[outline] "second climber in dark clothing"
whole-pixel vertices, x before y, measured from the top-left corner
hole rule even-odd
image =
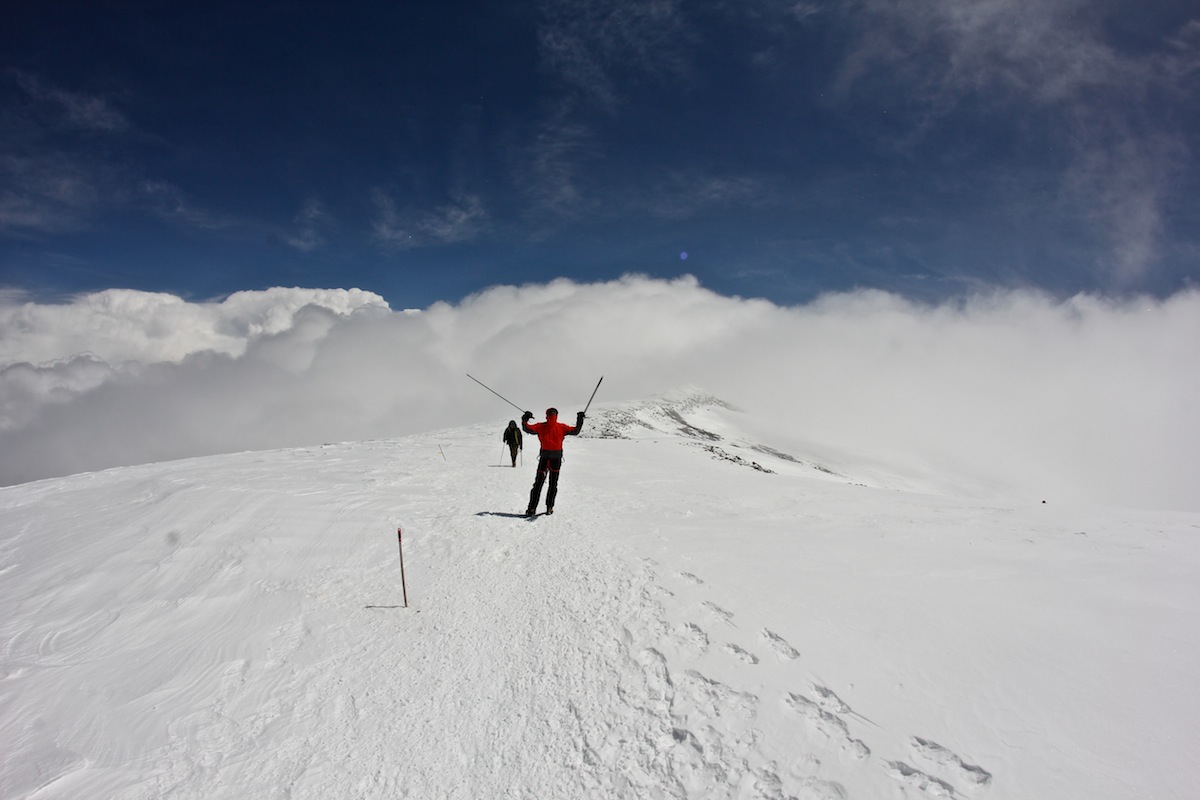
[[[513,467],[516,467],[518,453],[523,447],[523,440],[522,433],[515,420],[510,420],[502,436],[502,441],[508,446],[510,453]]]
[[[526,411],[522,417],[522,426],[525,431],[538,437],[540,448],[536,479],[531,491],[526,516],[533,516],[539,503],[544,482],[549,474],[549,485],[546,498],[546,514],[553,514],[559,475],[562,463],[564,437],[568,435],[576,435],[582,430],[584,419],[584,412],[578,412],[574,428],[558,421],[558,410],[550,407],[546,412],[546,421],[541,423],[529,423],[533,416],[532,412]]]

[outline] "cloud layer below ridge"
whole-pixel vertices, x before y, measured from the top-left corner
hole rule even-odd
[[[782,435],[912,463],[920,462],[1013,486],[1028,496],[1196,510],[1193,476],[1200,474],[1198,389],[1193,349],[1200,336],[1200,291],[1167,298],[1112,301],[1081,295],[1063,303],[1033,292],[1002,292],[936,305],[920,305],[877,290],[836,294],[796,307],[718,295],[687,276],[670,281],[628,276],[615,282],[495,286],[453,305],[441,302],[421,311],[394,311],[377,295],[357,290],[276,289],[238,293],[219,303],[190,303],[174,296],[117,290],[86,295],[63,305],[40,305],[0,296],[0,483],[6,484],[111,466],[223,452],[394,436],[492,419],[499,427],[519,413],[466,379],[469,372],[536,413],[551,403],[569,411],[582,406],[600,374],[606,375],[601,401],[638,399],[691,383],[776,423]]]

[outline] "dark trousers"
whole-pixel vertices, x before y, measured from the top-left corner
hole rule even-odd
[[[549,475],[549,484],[546,497],[546,507],[551,510],[554,506],[562,460],[562,451],[544,451],[540,452],[536,478],[530,494],[528,510],[536,510],[547,475]]]
[[[514,442],[509,442],[508,446],[510,451],[513,466],[516,466],[517,457],[519,448],[518,444]]]

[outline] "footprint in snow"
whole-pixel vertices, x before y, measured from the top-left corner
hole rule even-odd
[[[692,623],[685,623],[676,627],[675,632],[675,639],[677,643],[690,649],[704,652],[707,648],[709,644],[709,639],[706,633],[698,626]]]
[[[823,709],[832,713],[839,714],[850,714],[852,709],[831,690],[825,687],[814,684],[813,689],[817,697],[816,703]]]
[[[845,789],[841,784],[812,777],[802,779],[796,800],[847,800],[848,795]]]
[[[979,766],[968,764],[960,757],[948,749],[934,742],[914,736],[911,740],[911,744],[916,754],[927,760],[956,771],[963,780],[978,786],[987,785],[991,780],[991,774]]]
[[[787,660],[794,660],[800,657],[800,653],[796,650],[785,640],[780,636],[767,629],[763,629],[760,635],[777,655],[782,659]]]
[[[644,648],[632,658],[640,669],[633,671],[629,677],[630,686],[622,690],[622,695],[630,704],[648,711],[654,716],[662,716],[668,713],[672,705],[675,689],[665,656],[654,648]]]
[[[758,657],[742,648],[732,643],[727,643],[723,649],[731,655],[748,664],[754,665],[759,663]]]
[[[720,620],[728,624],[732,624],[733,613],[728,611],[713,603],[708,601],[703,601],[701,606]]]
[[[643,591],[644,597],[651,598],[667,598],[674,597],[674,593],[668,589],[656,584],[652,584]]]
[[[841,784],[812,777],[802,778],[794,787],[799,793],[792,794],[779,774],[772,769],[763,769],[753,771],[755,797],[767,799],[786,798],[793,800],[847,800],[848,796],[845,789]]]
[[[752,693],[741,692],[692,670],[686,670],[677,683],[678,692],[690,701],[689,705],[700,713],[704,719],[711,720],[728,715],[749,719],[755,718],[757,712],[758,696]],[[672,709],[679,710],[682,704]]]
[[[914,788],[931,797],[955,798],[957,794],[953,787],[947,783],[923,772],[903,762],[885,762],[885,772],[902,784]]]
[[[693,573],[687,572],[680,572],[677,576],[694,585],[703,585],[704,581]]]
[[[793,711],[802,717],[817,731],[831,740],[840,744],[842,748],[858,759],[864,759],[870,755],[870,750],[863,742],[852,737],[844,720],[824,709],[817,703],[799,694],[789,694],[785,700],[786,705]]]

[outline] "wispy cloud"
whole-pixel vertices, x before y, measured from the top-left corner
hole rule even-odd
[[[103,188],[110,185],[112,176],[98,166],[77,160],[60,153],[45,152],[38,154],[0,154],[0,180],[5,186],[0,192],[0,230],[11,233],[32,232],[55,232],[75,229],[82,225],[103,197],[112,197]]]
[[[0,118],[0,232],[18,235],[71,231],[86,225],[99,209],[122,202],[127,195],[122,169],[94,150],[99,140],[107,141],[130,130],[128,119],[105,98],[69,91],[52,85],[37,76],[24,71],[9,69],[1,74],[18,89],[25,102],[6,108]]]
[[[585,187],[584,167],[592,160],[599,148],[599,144],[591,126],[582,121],[570,119],[569,115],[561,115],[557,118],[544,120],[529,143],[520,149],[515,179],[517,185],[529,200],[535,216],[539,217],[548,212],[556,216],[570,216],[585,211],[588,204],[596,202]]]
[[[688,47],[691,38],[678,0],[647,0],[633,4],[616,0],[542,0],[539,6],[542,22],[539,28],[539,41],[543,68],[552,78],[577,95],[591,108],[613,112],[621,101],[621,81],[631,75],[638,79],[674,79],[688,72]]]
[[[402,208],[382,189],[377,188],[371,193],[376,212],[373,227],[376,239],[389,247],[401,249],[440,244],[449,244],[474,239],[489,228],[489,215],[480,196],[471,194],[456,198],[453,202],[432,208]]]
[[[328,223],[329,216],[321,202],[314,198],[309,198],[293,221],[294,225],[293,229],[285,234],[284,241],[293,248],[301,252],[307,253],[317,249],[324,244],[325,240],[321,233],[322,228]]]
[[[50,117],[57,126],[79,130],[109,133],[119,133],[127,131],[132,127],[127,117],[106,97],[69,90],[52,84],[37,75],[21,70],[10,69],[6,71],[25,94],[35,102],[51,110]]]
[[[900,5],[880,0],[856,0],[846,6],[856,37],[843,65],[841,89],[865,90],[865,83],[890,78],[910,89],[904,99],[924,106],[931,113],[943,112],[971,93],[982,89],[1010,92],[1025,99],[1052,102],[1074,94],[1081,86],[1110,84],[1121,67],[1110,49],[1096,39],[1096,23],[1077,13],[1086,0],[1050,0],[1041,3],[1018,0],[995,0],[966,4],[943,1]]]
[[[550,86],[544,115],[527,144],[519,150],[516,180],[539,210],[568,215],[581,212],[595,201],[585,172],[600,152],[596,121],[621,114],[626,106],[628,88],[646,82],[658,84],[685,81],[691,71],[690,54],[694,41],[678,0],[649,0],[633,3],[616,0],[540,0],[538,36],[541,68]]]
[[[162,180],[145,180],[139,186],[139,196],[151,212],[165,220],[189,227],[213,231],[237,229],[244,226],[244,221],[199,207],[182,188]]]
[[[648,187],[645,193],[628,201],[632,205],[644,208],[654,216],[666,219],[686,219],[706,210],[764,205],[772,202],[778,195],[772,182],[765,178],[730,174],[712,174],[698,168],[687,170],[670,172]]]
[[[1111,247],[1103,265],[1120,283],[1133,284],[1157,261],[1165,232],[1164,211],[1182,170],[1191,156],[1182,135],[1166,131],[1131,132],[1127,126],[1134,121],[1118,118],[1109,118],[1095,127],[1081,125],[1083,141],[1079,142],[1075,157],[1065,181],[1065,191],[1079,206],[1090,209],[1095,227],[1102,232]]]
[[[182,188],[165,180],[142,180],[138,186],[135,197],[139,208],[172,225],[226,237],[247,237],[262,238],[284,244],[301,253],[309,253],[322,247],[326,241],[322,232],[331,224],[329,215],[322,203],[315,198],[307,199],[289,223],[275,223],[252,217],[237,216],[204,206]]]
[[[856,0],[843,7],[856,38],[844,61],[837,87],[844,103],[880,102],[905,120],[907,128],[898,140],[912,146],[969,103],[988,111],[998,120],[1041,116],[1051,130],[1060,130],[1059,145],[1071,148],[1073,162],[1063,179],[1070,198],[1085,204],[1112,245],[1104,265],[1119,281],[1135,279],[1152,268],[1163,229],[1163,209],[1174,187],[1173,177],[1190,158],[1184,133],[1162,104],[1196,95],[1195,75],[1200,67],[1200,22],[1193,20],[1152,47],[1124,47],[1110,28],[1105,10],[1086,0],[994,0],[972,3],[949,2],[895,3],[884,0]]]
[[[17,87],[27,103],[0,114],[0,232],[19,236],[76,231],[95,224],[107,211],[132,210],[150,214],[174,224],[211,232],[246,232],[269,235],[304,253],[323,244],[320,232],[328,217],[316,199],[307,201],[290,226],[237,217],[203,206],[184,188],[170,180],[145,175],[137,159],[123,157],[156,138],[141,131],[110,99],[60,87],[31,72],[10,69],[1,73]]]
[[[802,21],[821,13],[822,8],[818,3],[805,0],[799,0],[801,1],[789,3],[789,12],[795,18]]]

